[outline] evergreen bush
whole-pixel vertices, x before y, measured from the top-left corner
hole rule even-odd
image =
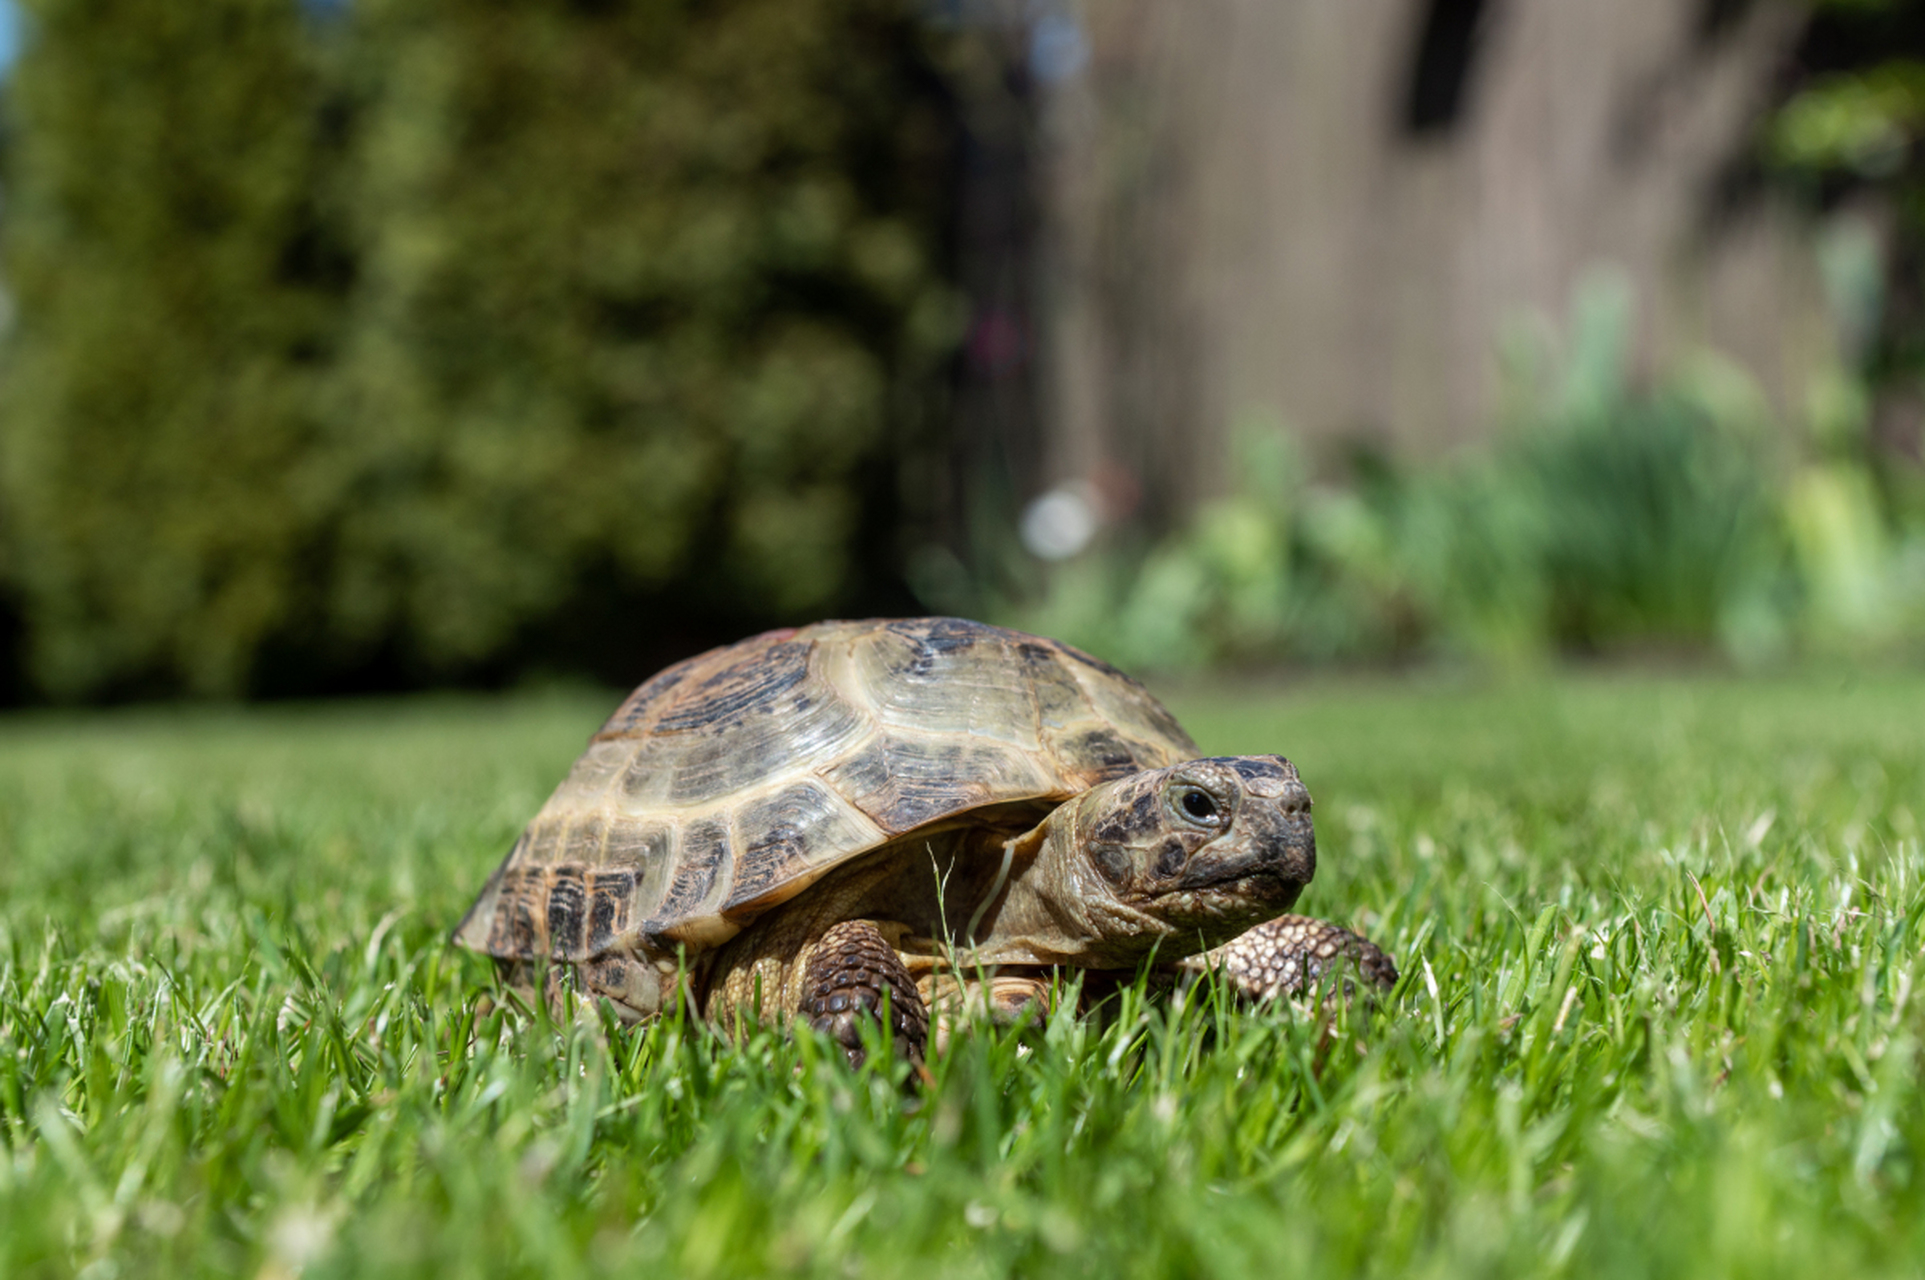
[[[500,650],[523,624],[563,605],[586,571],[609,574],[607,589],[665,584],[697,568],[686,605],[793,619],[839,602],[851,580],[867,464],[882,456],[930,384],[945,311],[936,233],[943,125],[914,64],[916,34],[896,5],[878,0],[742,0],[729,4],[508,5],[494,0],[366,0],[365,40],[375,52],[356,156],[354,246],[360,268],[333,420],[342,442],[344,503],[331,616],[361,635],[403,630],[435,661],[468,664]]]
[[[320,151],[315,109],[321,90],[295,6],[275,0],[40,0],[31,4],[31,48],[12,72],[4,237],[14,317],[0,388],[0,483],[4,484],[8,576],[27,620],[30,668],[44,692],[62,697],[173,682],[201,689],[232,689],[244,681],[253,649],[286,618],[307,586],[300,553],[323,509],[292,483],[318,438],[317,393],[339,324],[339,299],[302,251],[315,242]]]
[[[936,391],[949,311],[941,250],[947,116],[915,22],[894,0],[509,4],[494,0],[373,0],[321,10],[284,0],[33,0],[33,36],[13,83],[6,258],[19,309],[0,395],[8,575],[26,622],[30,673],[46,695],[76,697],[180,688],[212,693],[322,686],[380,660],[419,678],[497,671],[543,657],[528,637],[566,635],[570,610],[584,597],[672,597],[678,630],[699,632],[701,613],[774,621],[844,604],[878,560],[863,513],[892,498],[888,459]]]

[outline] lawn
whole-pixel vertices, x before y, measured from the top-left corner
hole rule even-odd
[[[1924,980],[1925,676],[1899,673],[1759,678],[1594,673],[1500,685],[1373,681],[1189,692],[1170,701],[1210,751],[1282,751],[1298,761],[1318,803],[1322,866],[1302,906],[1362,928],[1397,954],[1406,977],[1384,1006],[1327,1029],[1290,1010],[1237,1011],[1203,991],[1179,1011],[1128,1001],[1113,1021],[968,1036],[914,1089],[887,1060],[853,1074],[817,1041],[761,1037],[737,1048],[673,1022],[636,1034],[550,1026],[483,1003],[488,967],[443,943],[471,896],[615,698],[576,693],[237,711],[144,711],[0,719],[0,1276],[646,1275],[684,1280],[767,1271],[854,1276],[1008,1275],[1916,1274],[1925,1263]]]

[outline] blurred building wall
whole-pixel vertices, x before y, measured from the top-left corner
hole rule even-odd
[[[1633,286],[1637,368],[1648,375],[1705,346],[1737,360],[1781,407],[1792,406],[1832,343],[1808,232],[1770,203],[1721,200],[1802,11],[1766,0],[1326,0],[1093,0],[1079,9],[1089,57],[1045,97],[1041,164],[1047,209],[1043,412],[1049,481],[1127,472],[1155,518],[1225,486],[1232,424],[1248,418],[1284,423],[1325,457],[1339,440],[1362,437],[1402,452],[1432,455],[1490,432],[1498,418],[1500,337],[1517,324],[1556,325],[1585,276],[1608,264]]]

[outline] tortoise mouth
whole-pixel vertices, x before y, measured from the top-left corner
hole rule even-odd
[[[1225,869],[1207,876],[1185,877],[1174,887],[1176,891],[1188,893],[1202,892],[1225,893],[1238,897],[1263,901],[1294,900],[1305,886],[1303,881],[1287,875],[1277,866],[1257,864]]]
[[[1205,928],[1208,945],[1218,945],[1251,925],[1292,909],[1306,884],[1276,864],[1248,861],[1236,866],[1217,868],[1211,875],[1187,876],[1144,905],[1151,913],[1176,926]]]
[[[1170,887],[1178,892],[1229,891],[1264,900],[1293,899],[1310,882],[1317,864],[1314,831],[1305,823],[1283,839],[1254,842],[1257,847],[1203,854],[1193,860]]]

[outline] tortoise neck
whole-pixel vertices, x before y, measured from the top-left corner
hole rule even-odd
[[[1160,922],[1116,900],[1078,848],[1075,800],[1061,805],[1033,830],[1005,841],[990,857],[1000,857],[1005,870],[993,881],[977,909],[981,919],[965,935],[983,940],[969,950],[974,963],[1064,965],[1092,968],[1133,968],[1171,931]]]

